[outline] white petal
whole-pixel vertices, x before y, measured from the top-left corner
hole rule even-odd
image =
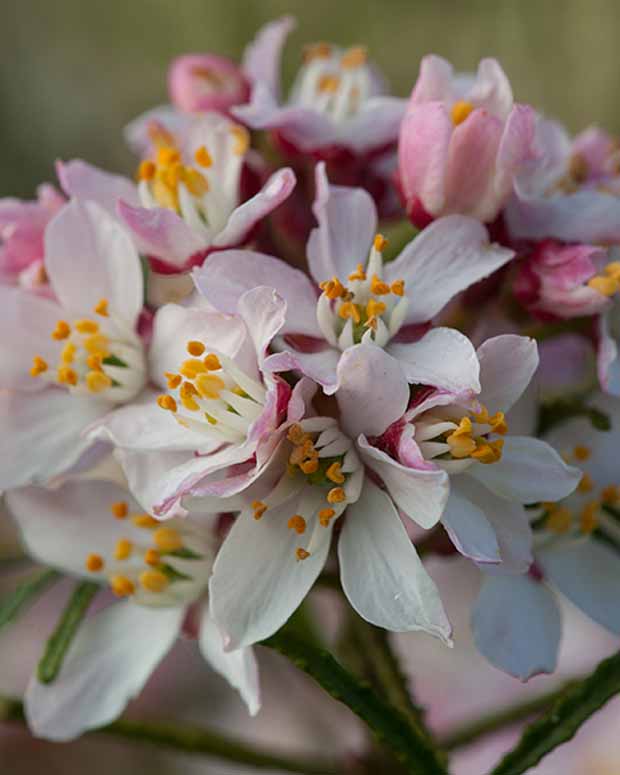
[[[553,596],[544,585],[525,576],[486,576],[472,615],[472,627],[477,648],[496,667],[524,681],[537,674],[555,672],[561,629],[561,620],[558,608]]]
[[[399,632],[423,630],[449,643],[451,629],[435,584],[425,570],[409,537],[389,497],[367,480],[359,502],[348,507],[345,524],[339,540],[338,550],[342,587],[351,604],[362,617],[371,623],[389,630]]]
[[[476,561],[494,563],[500,562],[501,558],[495,532],[482,510],[458,492],[457,488],[453,487],[441,520],[456,548],[462,554]]]
[[[525,391],[537,369],[539,361],[536,341],[527,337],[507,334],[495,337],[487,340],[478,348],[477,353],[480,364],[480,374],[481,392],[478,398],[492,414],[498,411],[507,412]]]
[[[200,649],[204,657],[213,668],[229,682],[231,686],[238,691],[246,705],[251,716],[257,715],[261,706],[258,667],[252,648],[248,647],[228,652],[224,651],[222,636],[211,616],[205,610],[201,624],[199,638]]]
[[[100,727],[116,719],[123,711],[128,701],[139,694],[153,671],[175,641],[184,613],[184,608],[155,609],[137,606],[128,601],[112,605],[83,623],[70,648],[58,677],[52,684],[45,685],[32,678],[25,697],[25,711],[29,725],[35,736],[57,741],[71,740],[88,730]]]

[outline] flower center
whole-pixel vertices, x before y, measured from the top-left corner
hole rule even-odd
[[[403,280],[397,280],[389,284],[383,281],[383,265],[382,252],[388,242],[380,235],[376,235],[365,270],[359,263],[355,272],[349,275],[346,287],[337,276],[320,284],[322,292],[317,304],[317,321],[327,341],[334,346],[344,350],[356,343],[372,342],[382,347],[398,332],[405,318],[408,302],[404,293],[405,285]]]
[[[349,503],[355,502],[359,496],[363,474],[363,469],[353,444],[339,429],[335,419],[319,417],[303,420],[288,429],[287,440],[290,444],[287,460],[287,473],[268,497],[263,501],[254,501],[252,505],[256,521],[269,516],[269,509],[281,503],[297,491],[301,491],[296,513],[292,513],[287,524],[288,529],[298,534],[304,545],[296,548],[297,560],[307,559],[322,541],[321,532],[332,524],[344,511]],[[301,537],[306,536],[305,542]]]
[[[451,114],[452,120],[454,125],[457,126],[464,122],[469,115],[474,110],[475,106],[470,102],[462,100],[458,100],[452,105]]]
[[[132,597],[135,602],[145,605],[160,606],[187,603],[196,598],[206,587],[211,570],[212,550],[209,538],[202,533],[188,520],[171,520],[163,524],[147,514],[129,514],[128,503],[118,502],[111,505],[111,511],[114,518],[130,522],[129,537],[119,539],[110,555],[94,552],[89,554],[85,561],[85,568],[92,573],[103,574],[117,597]]]
[[[229,358],[221,354],[207,353],[203,342],[189,341],[186,348],[191,357],[182,363],[178,373],[166,373],[169,392],[159,396],[157,402],[162,409],[170,411],[181,425],[227,442],[238,443],[244,441],[253,422],[258,419],[264,410],[267,392],[264,386],[246,374]]]
[[[373,80],[371,70],[367,63],[366,49],[359,45],[345,51],[325,43],[317,43],[306,48],[304,55],[304,64],[298,74],[291,98],[292,102],[328,115],[336,122],[341,122],[356,115],[363,103],[373,93]]]
[[[594,276],[588,281],[587,285],[591,288],[605,296],[610,297],[615,295],[620,289],[620,261],[612,261],[605,266],[601,274]]]
[[[72,393],[97,395],[114,403],[125,403],[137,395],[146,382],[146,367],[143,346],[139,337],[117,318],[110,315],[107,300],[103,299],[95,306],[94,312],[100,319],[83,318],[72,321],[59,320],[51,334],[52,339],[63,343],[56,369],[52,369],[40,355],[34,356],[30,375],[68,388]]]

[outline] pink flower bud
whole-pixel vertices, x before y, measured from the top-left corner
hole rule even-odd
[[[179,109],[186,112],[213,111],[227,112],[231,107],[247,102],[249,95],[249,85],[239,66],[229,59],[213,54],[188,54],[176,58],[170,66],[168,76],[169,91],[171,102]]]

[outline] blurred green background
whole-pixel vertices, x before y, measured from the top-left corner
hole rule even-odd
[[[323,39],[346,44],[364,42],[387,74],[397,94],[407,95],[415,79],[420,56],[431,51],[446,56],[460,69],[472,69],[482,56],[498,56],[511,78],[518,101],[527,101],[564,120],[573,131],[595,122],[620,130],[620,110],[616,102],[620,78],[617,43],[620,39],[620,3],[616,0],[475,0],[463,3],[456,0],[311,0],[254,0],[2,0],[0,91],[2,158],[0,195],[30,196],[39,180],[51,179],[53,159],[79,156],[111,169],[131,171],[133,163],[119,133],[124,123],[143,110],[166,101],[165,79],[168,62],[180,52],[211,51],[238,57],[257,26],[283,13],[296,14],[300,23],[284,54],[289,78],[298,63],[302,44]]]

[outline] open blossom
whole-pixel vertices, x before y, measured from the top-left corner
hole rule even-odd
[[[515,180],[515,194],[506,207],[505,220],[511,236],[520,239],[536,239],[551,238],[569,242],[594,243],[618,243],[620,239],[620,158],[617,139],[595,127],[586,130],[572,139],[560,123],[539,116],[536,123],[535,140],[536,158],[524,166]]]
[[[269,358],[272,370],[298,369],[321,385],[326,393],[334,393],[338,386],[337,366],[343,351],[359,342],[376,344],[401,361],[408,373],[415,376],[417,359],[458,353],[463,338],[458,332],[440,328],[422,338],[417,349],[403,344],[422,335],[425,325],[458,293],[508,262],[514,255],[512,251],[489,243],[486,229],[476,220],[460,216],[446,217],[428,227],[408,245],[394,261],[384,264],[382,254],[386,241],[376,233],[377,215],[372,199],[364,190],[329,185],[323,165],[319,164],[316,171],[317,189],[314,211],[318,224],[310,236],[307,251],[311,274],[322,293],[317,297],[317,289],[307,276],[273,257],[248,251],[228,251],[212,258],[195,276],[197,284],[210,303],[226,312],[234,311],[239,295],[257,284],[272,285],[288,303],[286,320],[275,345],[282,353]]]
[[[620,634],[620,616],[617,601],[620,590],[620,491],[617,463],[617,433],[620,422],[620,409],[617,400],[603,395],[596,395],[593,404],[609,414],[612,425],[611,432],[596,431],[586,417],[570,420],[552,431],[547,438],[559,452],[581,471],[581,478],[575,491],[564,499],[545,502],[533,513],[534,543],[534,563],[529,573],[524,575],[485,575],[481,592],[473,613],[473,626],[478,648],[493,664],[523,680],[542,672],[550,673],[555,670],[562,625],[554,590],[560,592],[592,619],[612,633]]]
[[[55,300],[42,298],[18,288],[0,286],[2,323],[0,343],[3,365],[1,403],[2,436],[7,449],[12,449],[2,466],[1,488],[10,488],[32,483],[44,483],[74,466],[93,443],[81,434],[89,424],[122,404],[135,399],[142,390],[148,377],[145,347],[137,327],[143,304],[143,276],[138,255],[125,231],[93,202],[71,201],[46,228],[45,268]]]
[[[620,262],[610,261],[607,250],[593,245],[575,244],[563,244],[553,240],[544,240],[537,244],[530,256],[521,263],[514,285],[515,296],[533,313],[543,319],[563,318],[567,319],[603,313],[612,305],[611,297],[616,296],[620,287]]]
[[[25,548],[34,558],[72,576],[108,584],[119,601],[99,611],[82,625],[53,684],[46,685],[33,675],[25,695],[25,710],[30,727],[37,736],[53,740],[67,740],[117,719],[129,701],[139,693],[179,635],[192,624],[201,651],[208,663],[238,690],[253,715],[260,707],[257,668],[252,652],[247,649],[228,654],[223,651],[221,637],[209,613],[207,586],[216,547],[213,523],[204,517],[170,522],[164,526],[142,511],[126,489],[105,480],[72,481],[53,491],[31,487],[13,491],[8,496],[9,507],[18,524]]]
[[[532,156],[535,118],[531,107],[513,103],[513,94],[508,80],[496,59],[485,59],[480,62],[476,76],[455,75],[451,65],[441,57],[430,55],[422,59],[418,80],[412,92],[406,114],[400,129],[399,150],[399,177],[409,216],[417,225],[424,226],[432,218],[452,213],[469,215],[483,222],[493,221],[510,196],[515,176],[523,165]]]
[[[47,279],[43,265],[45,227],[66,201],[52,185],[44,184],[37,188],[37,199],[33,201],[24,201],[13,198],[0,199],[0,283],[21,286],[37,292],[48,292]]]
[[[211,251],[242,244],[250,235],[254,226],[289,195],[296,181],[290,168],[276,171],[257,194],[245,202],[240,202],[240,176],[249,145],[248,131],[219,114],[211,113],[192,119],[178,137],[156,122],[151,125],[151,153],[140,165],[138,186],[123,177],[104,173],[78,160],[59,165],[59,176],[64,190],[71,195],[96,201],[121,219],[129,229],[139,251],[149,257],[155,272],[167,275],[181,273],[202,262]]]
[[[367,60],[366,50],[359,45],[345,50],[327,43],[318,43],[306,48],[304,59],[287,100],[281,99],[280,70],[281,49],[294,22],[288,16],[264,26],[244,56],[244,70],[253,83],[250,103],[231,110],[235,117],[252,128],[275,130],[292,147],[303,153],[332,151],[336,149],[345,149],[355,154],[365,154],[395,143],[405,107],[405,100],[387,96],[383,78]]]

